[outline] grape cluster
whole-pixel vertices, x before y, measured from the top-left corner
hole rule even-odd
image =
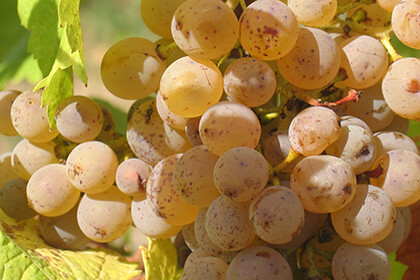
[[[90,240],[105,243],[122,236],[132,224],[150,238],[163,239],[181,235],[192,253],[187,258],[181,279],[389,279],[390,265],[387,254],[396,251],[410,233],[411,217],[409,206],[420,201],[420,158],[418,145],[406,134],[409,120],[420,120],[420,59],[413,57],[401,58],[389,42],[392,32],[407,46],[420,49],[419,1],[381,1],[368,5],[362,1],[340,0],[317,1],[241,0],[142,0],[140,12],[148,28],[163,38],[155,43],[143,38],[126,38],[111,46],[104,56],[101,65],[102,80],[107,89],[117,97],[134,101],[128,113],[126,136],[115,133],[115,120],[107,109],[84,95],[69,97],[59,104],[55,117],[56,128],[50,129],[45,108],[41,107],[42,92],[0,91],[0,134],[23,137],[12,152],[0,156],[0,206],[6,214],[18,220],[33,218],[37,214],[42,235],[48,244],[65,249],[81,249]]]

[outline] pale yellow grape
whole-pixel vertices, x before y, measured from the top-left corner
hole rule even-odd
[[[80,201],[77,213],[77,218],[78,224],[83,233],[90,239],[97,242],[104,243],[114,240],[122,236],[130,227],[132,223],[132,219],[130,211],[131,201],[130,197],[119,191],[117,187],[113,186],[112,187],[103,192],[95,194],[85,194]]]
[[[180,226],[188,224],[194,221],[199,210],[199,208],[185,201],[178,193],[174,184],[174,177],[173,177],[175,165],[182,155],[183,154],[175,154],[160,161],[154,168],[149,176],[147,183],[147,199],[156,215],[162,218],[171,225]]]
[[[401,149],[407,150],[412,152],[416,154],[420,154],[418,148],[415,142],[411,138],[404,134],[400,132],[396,131],[381,131],[374,134],[377,150],[377,154],[376,158],[378,158],[382,155],[392,150]]]
[[[334,78],[337,74],[340,67],[340,49],[332,37],[324,31],[316,28],[304,27],[298,28],[298,38],[294,47],[288,54],[277,60],[278,69],[283,77],[292,84],[300,88],[307,89],[316,89],[328,85]]]
[[[194,263],[194,265],[190,265],[185,267],[180,279],[181,280],[199,280],[203,279],[214,280],[225,280],[229,264],[221,259],[216,257],[209,256],[207,257],[202,257],[197,259]]]
[[[198,261],[200,258],[212,256],[202,249],[200,248],[197,249],[192,251],[188,256],[185,262],[184,267],[185,268],[190,266],[194,266],[197,260]]]
[[[205,112],[201,118],[199,128],[200,137],[204,145],[213,153],[217,155],[220,155],[229,150],[236,147],[246,147],[255,148],[260,140],[261,134],[261,125],[255,113],[249,108],[242,104],[231,101],[223,101],[214,105]]]
[[[402,243],[403,242],[406,228],[405,227],[405,221],[402,212],[397,207],[396,212],[396,217],[392,230],[388,236],[384,239],[377,243],[386,253],[386,254],[390,254],[398,249]]]
[[[16,97],[12,105],[10,113],[13,125],[20,136],[27,139],[32,142],[47,142],[55,138],[59,133],[57,129],[51,130],[48,123],[46,107],[41,107],[41,103],[42,91],[38,91],[34,92],[30,91],[25,91]]]
[[[263,155],[251,148],[247,147],[237,147],[227,151],[220,156],[214,166],[214,183],[218,191],[229,198],[236,201],[249,201],[257,196],[265,187],[269,178],[269,168]]]
[[[109,109],[105,106],[101,104],[97,104],[100,106],[102,112],[103,118],[103,124],[101,130],[99,134],[96,138],[98,140],[104,142],[110,141],[113,137],[115,132],[116,132],[116,123],[114,117]]]
[[[31,143],[28,139],[23,139],[17,143],[12,152],[12,158],[11,162],[14,172],[19,175],[22,179],[28,180],[34,172],[43,166],[53,163],[59,163],[59,159],[56,157],[55,150],[56,145],[52,142],[40,143]]]
[[[233,259],[228,268],[226,280],[238,280],[273,279],[292,280],[293,276],[291,268],[287,261],[280,253],[273,249],[265,246],[253,246],[243,250]]]
[[[184,241],[188,248],[192,251],[194,251],[198,249],[199,247],[198,242],[195,235],[195,224],[193,221],[193,223],[182,226],[182,230],[181,230]]]
[[[160,93],[158,92],[156,95],[156,105],[157,111],[162,120],[172,127],[176,129],[184,130],[186,125],[186,118],[182,117],[179,116],[173,113],[169,110]]]
[[[302,228],[300,232],[290,241],[286,243],[280,244],[268,244],[272,248],[282,250],[290,249],[298,247],[311,237],[315,232],[318,229],[323,225],[328,217],[328,214],[319,214],[310,212],[305,210],[304,213],[304,223]]]
[[[381,8],[389,12],[392,12],[395,6],[401,0],[378,0],[376,1]]]
[[[249,210],[249,218],[257,235],[262,239],[267,242],[275,244],[281,244],[286,243],[294,239],[300,232],[304,224],[304,208],[298,196],[289,188],[282,186],[272,186],[265,189],[256,198],[252,200]]]
[[[50,217],[59,216],[64,214],[72,209],[76,204],[80,196],[80,191],[74,187],[68,178],[66,166],[61,164],[48,164],[37,170],[30,178],[27,185],[27,195],[29,206],[39,214]]]
[[[138,106],[134,106],[133,111],[129,119],[126,133],[127,137],[127,141],[131,149],[136,156],[147,163],[153,166],[157,164],[161,160],[173,154],[180,153],[188,150],[191,146],[184,132],[171,127],[160,118],[157,112],[155,100],[150,99],[144,102]]]
[[[291,189],[297,194],[306,210],[315,213],[326,213],[338,211],[351,201],[356,191],[356,176],[351,166],[340,158],[327,155],[318,155],[316,156],[308,156],[301,160],[294,168],[291,179]]]
[[[171,31],[171,21],[176,9],[187,0],[142,0],[140,3],[140,9],[141,17],[147,27],[154,33],[165,38],[172,38]]]
[[[186,135],[192,146],[202,145],[203,144],[200,137],[199,130],[199,125],[201,117],[198,117],[194,118],[188,118],[186,123],[185,130]]]
[[[333,256],[332,265],[332,272],[335,280],[358,280],[365,279],[386,280],[390,279],[391,269],[390,261],[385,251],[380,246],[375,244],[362,246],[349,243],[342,244]]]
[[[57,128],[61,135],[72,142],[79,143],[93,140],[98,136],[102,129],[103,123],[103,115],[101,107],[93,100],[85,96],[74,96],[67,98],[60,103],[55,114]]]
[[[416,49],[420,49],[420,0],[409,0],[407,1],[400,1],[397,3],[392,11],[392,28],[395,34],[404,44],[408,46]]]
[[[325,151],[329,155],[335,156],[340,158],[349,164],[353,169],[356,174],[360,174],[369,169],[373,164],[376,158],[376,143],[374,137],[370,131],[358,125],[347,125],[349,126],[342,127],[340,137],[334,142],[327,147]]]
[[[182,117],[189,118],[201,116],[209,107],[217,103],[221,98],[223,91],[223,80],[221,72],[211,60],[201,60],[186,56],[179,59],[172,63],[166,70],[162,76],[159,90],[161,95],[169,110],[175,114]]]
[[[20,177],[15,172],[12,166],[12,153],[8,152],[0,155],[0,175],[1,173],[0,180],[0,190],[4,185],[4,184],[13,179]]]
[[[16,98],[21,92],[16,90],[6,90],[4,91],[0,91],[0,134],[2,134],[8,136],[16,136],[19,134],[18,133],[14,127],[12,121],[10,113],[11,111],[11,107],[13,103]]]
[[[334,18],[337,8],[337,0],[288,0],[287,3],[290,8],[296,16],[298,22],[304,25],[309,26],[318,27],[326,24]]]
[[[404,118],[413,119],[420,119],[420,59],[412,57],[400,59],[391,64],[382,82],[382,88],[384,99],[393,112]]]
[[[221,195],[212,202],[207,211],[205,221],[205,229],[210,239],[219,247],[226,251],[233,251],[243,249],[249,246],[256,238],[252,225],[248,218],[249,208],[250,202],[244,202],[234,201],[225,196]]]
[[[116,155],[110,147],[104,143],[97,141],[90,141],[79,144],[71,151],[66,161],[67,173],[69,179],[74,186],[81,191],[87,193],[99,193],[104,191],[111,187],[115,180],[115,176],[118,165],[118,160]]]
[[[199,248],[199,250],[208,255],[209,256],[220,256],[222,253],[222,248],[221,248],[214,243],[210,238],[206,230],[205,223],[206,225],[206,216],[208,209],[209,208],[201,208],[197,214],[196,219],[194,223],[194,231],[195,235]],[[185,267],[188,264],[186,263]]]
[[[353,116],[361,119],[369,126],[371,130],[375,132],[383,129],[391,123],[395,116],[394,112],[390,109],[385,100],[382,93],[382,83],[378,81],[374,86],[364,89],[361,97],[359,101],[355,102],[348,102],[344,103],[341,107],[344,114]]]
[[[378,39],[367,35],[361,35],[349,38],[341,43],[340,46],[343,51],[341,57],[341,67],[345,69],[347,77],[342,83],[347,86],[358,89],[362,89],[370,87],[379,82],[384,76],[388,68],[389,61],[388,54],[385,48]]]
[[[127,159],[120,163],[116,171],[116,179],[115,179],[117,187],[125,194],[139,198],[146,198],[146,184],[149,176],[151,172],[151,167],[146,163],[142,160],[137,158],[131,158]]]
[[[51,217],[39,216],[39,226],[42,238],[44,239],[46,243],[57,248],[68,250],[76,250],[80,249],[87,244],[90,240],[84,235],[79,226],[77,220],[77,215],[78,203],[71,210],[63,215],[55,217]]]
[[[290,124],[288,134],[292,149],[296,152],[305,156],[321,154],[325,148],[339,138],[341,130],[339,119],[335,112],[327,108],[316,106],[314,107],[310,107],[302,111],[295,116]]]
[[[344,116],[341,116],[340,119],[340,124],[342,128],[349,125],[356,125],[362,127],[368,131],[372,133],[371,129],[370,128],[367,124],[366,122],[365,122],[361,119],[354,116],[348,115]]]
[[[416,203],[420,198],[420,156],[407,150],[400,149],[390,151],[378,158],[371,169],[374,170],[380,166],[380,176],[370,177],[370,183],[383,189],[392,200],[396,207],[404,207]]]
[[[392,230],[396,215],[396,209],[390,197],[381,189],[373,185],[363,184],[358,184],[354,198],[341,209],[331,214],[332,223],[339,236],[348,242],[355,244],[363,245],[374,244],[384,239]]]
[[[27,181],[20,178],[14,178],[7,182],[0,190],[0,207],[3,212],[7,215],[12,218],[16,220],[24,220],[32,218],[38,214],[30,207],[29,208],[26,191],[27,187]]]
[[[245,57],[234,60],[225,70],[223,78],[225,91],[230,100],[239,102],[249,107],[254,107],[262,105],[269,101],[274,94],[276,89],[276,76],[270,65],[263,61],[249,57]]]
[[[219,0],[187,0],[177,8],[172,19],[171,26],[172,37],[180,49],[190,56],[199,59],[213,59],[218,58],[230,52],[238,39],[239,27],[238,19],[232,9],[225,3]]]
[[[131,214],[133,222],[137,229],[145,235],[152,238],[161,239],[166,239],[170,238],[180,232],[182,228],[181,226],[176,226],[169,224],[162,218],[156,215],[151,206],[147,200],[141,199],[135,197],[132,201],[131,206]]]
[[[146,97],[158,89],[160,79],[166,67],[165,63],[157,54],[155,50],[156,46],[150,41],[146,39],[133,37],[124,39],[112,45],[105,54],[102,60],[101,67],[101,74],[102,80],[106,88],[114,95],[120,98],[132,100],[139,99]]]
[[[250,55],[258,59],[265,60],[275,60],[285,55],[292,50],[296,42],[298,36],[297,32],[298,26],[296,18],[292,11],[287,5],[280,1],[276,0],[259,0],[250,4],[243,12],[239,20],[240,26],[239,38],[242,46]]]
[[[410,122],[409,119],[404,118],[397,115],[395,115],[392,122],[386,127],[382,130],[387,131],[398,131],[398,132],[406,134],[408,131],[409,126]]]
[[[174,171],[174,179],[175,187],[179,195],[185,200],[193,205],[200,207],[208,207],[214,199],[218,197],[220,194],[213,181],[214,167],[219,157],[212,153],[203,145],[199,145],[187,150],[176,163]]]

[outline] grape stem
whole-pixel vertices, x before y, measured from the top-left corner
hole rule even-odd
[[[281,172],[281,170],[288,166],[288,165],[300,156],[300,154],[296,152],[291,148],[287,157],[279,164],[273,168],[273,171],[276,173]]]
[[[357,102],[360,98],[363,92],[361,91],[357,91],[351,88],[348,92],[347,96],[337,101],[333,102],[320,102],[312,97],[307,95],[304,96],[304,101],[305,101],[309,104],[315,106],[322,106],[331,107],[340,105],[344,103],[352,101]]]
[[[166,59],[175,48],[177,48],[177,46],[176,42],[172,42],[166,45],[160,44],[159,43],[156,47],[156,52],[158,55],[162,60],[166,60]]]
[[[381,39],[380,37],[380,41],[383,45],[387,51],[390,57],[391,63],[397,60],[402,58],[402,57],[393,46],[390,41],[390,37],[388,36],[383,36]]]

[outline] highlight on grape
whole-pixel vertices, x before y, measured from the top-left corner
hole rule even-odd
[[[0,209],[15,220],[37,219],[44,242],[57,248],[75,250],[85,249],[89,242],[106,243],[121,238],[132,225],[151,240],[177,238],[187,256],[177,264],[184,269],[179,279],[226,279],[230,280],[283,279],[385,280],[390,278],[391,264],[388,255],[396,251],[408,237],[412,221],[410,207],[420,202],[420,169],[419,136],[408,137],[408,125],[420,121],[420,57],[402,57],[391,42],[392,35],[408,47],[420,50],[420,1],[281,0],[142,0],[139,11],[148,29],[163,38],[156,43],[144,38],[125,38],[109,47],[100,66],[102,81],[109,93],[133,103],[127,114],[126,134],[116,133],[117,123],[109,110],[88,97],[75,94],[60,101],[51,119],[42,100],[45,89],[21,91],[5,90],[0,92],[0,134],[22,138],[11,152],[0,156]],[[156,279],[146,267],[145,279]]]

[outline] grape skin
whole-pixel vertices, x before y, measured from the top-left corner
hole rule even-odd
[[[219,257],[222,253],[222,249],[213,242],[208,235],[205,225],[208,208],[201,208],[197,214],[194,224],[194,231],[196,239],[200,249],[199,250],[206,254],[210,256],[215,256]]]
[[[194,261],[193,265],[185,266],[180,280],[197,280],[204,279],[221,280],[225,280],[229,264],[219,258],[215,257],[207,256],[209,257],[201,257]]]
[[[400,1],[397,3],[392,11],[392,27],[395,34],[404,44],[408,46],[416,49],[420,49],[420,23],[419,25],[420,17],[420,3],[415,0],[411,1]]]
[[[132,223],[132,219],[130,211],[131,201],[130,197],[120,192],[116,186],[112,186],[112,187],[103,192],[94,194],[84,194],[80,202],[77,212],[77,218],[78,224],[83,233],[90,239],[102,243],[109,242],[118,238],[124,234],[130,227]]]
[[[8,136],[16,136],[19,134],[18,133],[14,127],[12,121],[10,113],[11,112],[11,108],[13,103],[16,98],[21,92],[16,90],[7,90],[5,91],[0,91],[0,134],[2,134]]]
[[[287,3],[296,16],[298,22],[304,25],[316,27],[324,25],[331,21],[335,15],[337,8],[337,0],[324,0],[320,1],[302,0],[288,0]]]
[[[0,192],[0,207],[4,212],[8,216],[13,218],[18,221],[32,218],[38,214],[32,209],[28,205],[28,201],[26,192],[27,186],[27,181],[20,178],[14,178],[1,187]]]
[[[397,207],[396,212],[396,218],[394,222],[392,230],[389,235],[388,235],[382,240],[377,243],[386,253],[386,254],[390,254],[398,249],[402,243],[403,242],[406,228],[405,225],[405,221],[402,212]]]
[[[186,118],[179,116],[178,116],[170,111],[163,99],[159,91],[156,95],[156,105],[157,111],[161,119],[166,123],[172,127],[176,129],[182,130],[185,129],[186,123]]]
[[[140,159],[136,158],[130,158],[120,163],[116,171],[116,179],[115,179],[117,187],[125,194],[133,196],[140,197],[144,199],[146,196],[146,184],[151,171],[151,167],[146,163]]]
[[[381,131],[374,134],[375,142],[376,142],[377,152],[376,159],[389,151],[404,148],[402,149],[407,150],[419,155],[419,151],[417,146],[415,142],[411,138],[404,134],[400,132],[396,131]]]
[[[274,0],[260,0],[254,2],[247,6],[239,20],[239,38],[243,48],[252,56],[258,59],[265,60],[275,60],[285,55],[292,50],[296,42],[298,35],[297,33],[298,27],[296,18],[292,11],[287,5],[280,1]]]
[[[289,53],[277,60],[278,69],[285,80],[297,87],[305,89],[315,89],[320,88],[329,84],[337,74],[340,67],[340,62],[341,54],[340,49],[332,37],[324,31],[316,28],[304,27],[298,28],[298,37],[295,45]]]
[[[9,181],[15,178],[19,177],[15,172],[12,166],[12,153],[8,152],[0,155],[0,175],[1,173],[0,180],[0,189]]]
[[[52,217],[63,215],[72,209],[78,201],[81,192],[73,186],[67,177],[67,168],[63,165],[54,163],[43,166],[34,173],[29,180],[27,186],[27,195],[29,206],[38,213],[45,216]]]

